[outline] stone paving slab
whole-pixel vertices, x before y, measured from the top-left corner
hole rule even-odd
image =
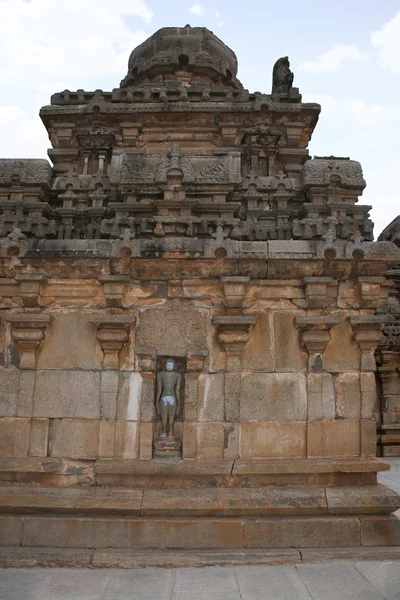
[[[247,566],[182,569],[106,569],[0,569],[0,600],[154,600],[357,600],[400,600],[400,567],[398,562],[380,561],[357,563],[351,562],[270,566]]]

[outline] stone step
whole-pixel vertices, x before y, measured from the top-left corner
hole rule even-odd
[[[89,549],[120,548],[138,550],[182,549],[195,550],[200,549],[281,548],[302,548],[372,546],[400,546],[400,520],[392,515],[336,515],[257,517],[147,517],[102,515],[96,516],[85,516],[66,514],[0,514],[0,545],[5,546],[76,548]]]
[[[148,516],[238,516],[359,514],[392,513],[400,507],[400,497],[394,490],[382,485],[319,487],[304,487],[226,488],[150,489],[113,488],[104,486],[35,486],[24,484],[1,484],[0,489],[0,512],[30,513],[35,512],[58,512],[94,514],[108,514]]]
[[[312,549],[280,548],[256,550],[251,549],[229,550],[149,550],[103,549],[99,550],[74,548],[34,547],[10,547],[0,547],[0,568],[21,567],[19,568],[36,567],[129,568],[158,567],[169,568],[246,565],[269,565],[330,562],[335,561],[400,561],[400,546],[379,547],[318,548]]]

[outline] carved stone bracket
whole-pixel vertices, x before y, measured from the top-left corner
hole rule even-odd
[[[130,279],[128,275],[108,275],[99,277],[99,281],[103,283],[103,291],[106,301],[106,305],[111,308],[122,307],[126,284]]]
[[[243,300],[246,292],[247,287],[250,281],[250,277],[236,276],[232,277],[224,277],[221,279],[223,286],[224,291],[225,305],[227,309],[242,309]]]
[[[187,355],[187,371],[194,373],[199,373],[204,370],[205,363],[208,356],[208,351],[204,350],[205,351],[193,350],[188,350]]]
[[[350,316],[349,319],[353,330],[354,338],[361,352],[361,371],[376,371],[376,362],[374,354],[378,345],[383,339],[383,334],[382,330],[384,325],[393,319],[390,315],[372,315],[370,316]]]
[[[332,277],[304,277],[305,293],[307,305],[308,308],[324,308],[332,305],[336,299],[337,291],[337,283]]]
[[[319,371],[323,370],[322,356],[325,350],[327,345],[331,339],[331,328],[340,323],[340,317],[312,316],[300,316],[295,318],[295,325],[300,331],[300,341],[306,348],[309,355],[308,367],[309,371]]]
[[[217,327],[217,331],[218,339],[227,354],[227,371],[239,371],[241,368],[241,353],[248,342],[250,338],[250,333],[252,328],[259,318],[255,316],[231,315],[233,316],[216,316],[212,318],[213,325]]]
[[[52,320],[52,316],[43,314],[10,314],[5,317],[5,321],[11,324],[11,336],[17,348],[20,358],[20,369],[34,369],[36,366],[36,353],[39,346],[45,337],[45,333]]]
[[[157,363],[157,353],[156,349],[152,348],[137,348],[135,351],[136,365],[137,369],[142,372],[155,372]]]
[[[46,275],[34,273],[27,273],[25,274],[17,274],[15,278],[19,285],[20,296],[24,306],[30,308],[38,307],[40,304],[40,294],[43,283],[45,283],[47,279]]]
[[[371,308],[373,309],[381,307],[386,301],[389,295],[389,287],[390,285],[387,279],[383,277],[359,277],[358,280],[359,284],[361,305],[362,308]]]
[[[103,365],[103,369],[108,370],[119,370],[119,354],[123,346],[127,343],[129,335],[130,326],[135,323],[136,319],[135,315],[95,315],[90,318],[90,322],[97,326],[97,338],[104,354]]]

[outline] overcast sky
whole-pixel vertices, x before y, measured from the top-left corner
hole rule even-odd
[[[283,1],[255,0],[251,3],[237,0],[221,0],[201,2],[146,0],[0,0],[0,157],[46,157],[49,140],[37,113],[41,106],[49,103],[51,93],[65,89],[112,90],[126,74],[129,54],[133,48],[162,26],[207,26],[236,52],[239,62],[239,78],[248,90],[270,93],[272,67],[277,58],[288,55],[295,75],[295,85],[300,88],[304,101],[322,103],[322,113],[310,146],[310,154],[348,156],[361,162],[368,185],[360,202],[372,205],[376,236],[400,212],[397,181],[400,169],[400,0],[347,0]]]

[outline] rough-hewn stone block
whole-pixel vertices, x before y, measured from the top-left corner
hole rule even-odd
[[[275,349],[276,371],[293,372],[301,371],[306,369],[308,357],[306,352],[300,345],[298,332],[294,324],[294,317],[304,315],[300,312],[284,311],[275,311],[273,315]]]
[[[198,387],[198,422],[216,422],[224,420],[224,374],[202,374],[199,376]]]
[[[46,343],[43,344],[38,354],[37,365],[37,369],[65,369],[98,370],[102,368],[102,359],[101,352],[97,353],[95,326],[89,322],[89,316],[82,312],[69,312],[64,314],[59,312],[56,315],[53,322],[46,335]]]
[[[207,460],[218,459],[223,459],[224,445],[224,427],[223,423],[202,423],[197,425],[197,454],[199,459]]]
[[[277,547],[332,547],[355,546],[360,545],[360,525],[357,517],[297,517],[256,519],[245,523],[244,532],[244,545],[249,548],[256,547],[270,548]]]
[[[139,453],[140,459],[149,460],[152,458],[153,450],[153,423],[149,422],[140,422],[139,445]]]
[[[273,422],[269,423],[241,423],[241,430],[240,446],[241,450],[241,458],[267,458],[290,457],[302,457],[306,456],[306,423],[300,422],[290,422],[284,423]]]
[[[361,408],[361,400],[360,379],[359,374],[351,373],[340,373],[336,379],[336,417],[344,419],[355,419],[360,418]]]
[[[250,340],[243,350],[241,357],[242,370],[262,371],[271,372],[274,370],[274,347],[272,339],[271,313],[257,313],[258,320],[251,332]]]
[[[13,456],[14,451],[15,429],[15,418],[0,418],[0,457],[9,457]]]
[[[327,420],[335,418],[335,390],[333,378],[329,373],[307,373],[307,380],[308,408],[307,414],[309,420]]]
[[[92,459],[97,458],[99,445],[99,420],[53,419],[50,421],[49,444],[49,455],[55,457],[78,459]]]
[[[49,419],[30,419],[30,431],[29,454],[31,456],[43,457],[47,456],[48,445]]]
[[[34,400],[33,416],[47,418],[78,418],[95,419],[100,417],[100,373],[87,371],[42,370],[37,372]]]
[[[284,421],[305,420],[307,413],[307,398],[305,380],[305,375],[298,373],[253,373],[242,375],[240,405],[240,421]]]
[[[115,436],[116,422],[112,420],[101,420],[99,423],[99,445],[98,456],[101,458],[113,458],[115,454]]]
[[[17,415],[18,392],[20,372],[19,370],[11,368],[7,369],[0,368],[0,417],[13,417]]]
[[[119,386],[117,404],[117,420],[124,420],[135,421],[139,420],[140,412],[140,407],[142,392],[142,384],[143,382],[141,374],[137,372],[133,372],[129,373],[121,373],[119,377]]]
[[[129,421],[117,421],[116,426],[115,441],[116,439],[115,456],[121,458],[138,458],[138,423]]]
[[[356,345],[353,341],[353,332],[350,324],[345,317],[339,324],[332,328],[331,333],[331,341],[328,345],[324,353],[323,360],[324,368],[329,372],[335,373],[358,372],[360,368],[360,353]]]
[[[361,546],[400,546],[400,519],[395,516],[376,516],[364,516],[360,517],[361,531]]]
[[[335,421],[321,421],[309,422],[307,426],[307,456],[311,457],[340,456],[356,456],[360,455],[360,420],[337,420]]]

